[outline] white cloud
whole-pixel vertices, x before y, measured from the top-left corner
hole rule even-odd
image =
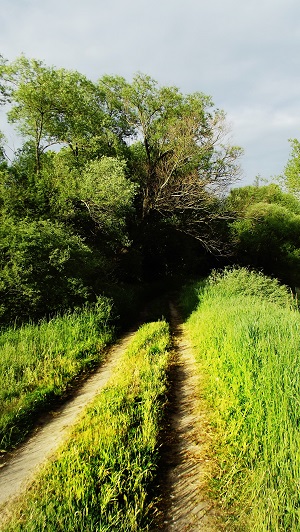
[[[129,78],[138,70],[149,74],[163,84],[175,84],[186,92],[201,91],[211,95],[216,105],[225,109],[232,124],[235,142],[245,148],[244,167],[247,179],[252,179],[258,173],[268,176],[279,172],[286,162],[289,150],[288,137],[300,137],[299,116],[300,107],[298,91],[300,80],[298,53],[300,42],[299,20],[300,14],[299,0],[252,0],[248,2],[236,0],[147,0],[72,0],[43,2],[39,0],[2,0],[0,52],[11,61],[22,52],[29,57],[36,57],[52,65],[78,70],[95,80],[105,73],[119,74]]]

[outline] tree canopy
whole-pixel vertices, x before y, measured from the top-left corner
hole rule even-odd
[[[74,153],[76,153],[76,143],[83,143],[103,132],[104,114],[100,100],[100,96],[94,84],[77,72],[45,66],[41,61],[22,56],[10,64],[2,64],[2,92],[11,104],[11,108],[8,114],[8,118],[11,123],[16,124],[19,131],[25,138],[31,140],[35,147],[36,165],[37,172],[41,171],[41,154],[48,148],[57,144],[68,144]]]
[[[172,216],[176,218],[179,228],[202,240],[204,227],[197,231],[196,226],[208,220],[207,204],[211,205],[211,198],[221,195],[236,178],[239,174],[238,158],[241,153],[240,148],[231,145],[226,142],[227,129],[224,112],[214,108],[211,98],[201,93],[183,94],[175,87],[160,87],[157,82],[148,76],[137,74],[131,83],[126,82],[124,78],[106,76],[99,81],[99,85],[106,94],[106,98],[122,118],[124,134],[122,139],[130,143],[132,178],[140,183],[141,215],[146,218],[154,210],[162,216]]]

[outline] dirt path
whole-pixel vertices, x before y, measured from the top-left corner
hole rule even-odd
[[[83,384],[74,397],[57,410],[53,411],[43,425],[39,427],[29,440],[14,452],[10,454],[5,462],[0,465],[0,523],[4,520],[9,513],[10,506],[15,500],[26,488],[41,465],[54,454],[57,449],[67,437],[70,429],[84,409],[87,405],[104,386],[108,380],[119,359],[129,343],[134,333],[132,332],[126,335],[110,350],[107,358],[103,365]]]
[[[163,504],[160,510],[160,522],[154,530],[185,532],[215,532],[219,530],[217,523],[217,513],[212,504],[205,495],[205,485],[210,466],[207,453],[209,438],[209,427],[198,397],[199,379],[196,373],[196,363],[190,346],[181,324],[175,307],[171,306],[173,338],[176,354],[176,359],[172,373],[173,386],[168,415],[169,424],[166,428],[166,442],[163,446],[161,485],[162,485]],[[9,516],[10,508],[19,495],[25,490],[42,464],[51,457],[67,437],[72,426],[88,404],[107,382],[119,359],[132,338],[134,331],[124,336],[111,350],[103,366],[92,375],[79,390],[76,395],[61,407],[50,414],[44,424],[36,430],[35,434],[0,465],[0,524]]]
[[[203,407],[199,398],[199,378],[196,372],[196,362],[188,338],[182,327],[176,308],[171,304],[172,327],[174,336],[175,358],[176,358],[172,374],[172,386],[168,416],[168,427],[166,427],[166,441],[163,445],[163,450],[161,463],[163,470],[160,480],[163,497],[161,512],[161,523],[158,529],[168,532],[174,531],[179,532],[215,532],[222,529],[218,526],[218,514],[212,503],[208,498],[205,487],[211,466],[208,456],[208,446],[210,439],[209,427]]]

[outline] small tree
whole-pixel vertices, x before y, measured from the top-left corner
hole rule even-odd
[[[290,139],[289,141],[292,147],[291,153],[288,161],[285,167],[283,177],[284,184],[287,190],[293,194],[299,199],[300,197],[300,142],[296,139]]]

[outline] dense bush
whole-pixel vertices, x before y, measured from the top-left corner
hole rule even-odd
[[[263,187],[245,187],[232,191],[227,200],[227,206],[234,214],[235,220],[229,224],[229,232],[232,243],[235,260],[241,264],[263,269],[264,273],[275,276],[293,288],[300,285],[300,261],[300,202],[290,194],[282,192],[277,184]]]
[[[37,220],[22,219],[18,221],[5,217],[0,220],[0,280],[1,314],[2,322],[12,321],[16,318],[21,319],[36,318],[81,304],[88,300],[90,294],[89,279],[94,265],[91,251],[80,238],[58,223],[54,223],[47,220]]]

